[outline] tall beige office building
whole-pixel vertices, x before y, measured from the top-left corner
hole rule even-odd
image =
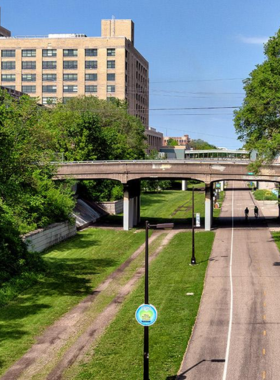
[[[83,34],[50,34],[46,37],[11,37],[9,31],[3,28],[4,33],[0,33],[1,66],[0,85],[21,91],[39,99],[44,105],[49,102],[66,101],[70,98],[81,95],[93,95],[103,99],[115,97],[123,100],[127,100],[130,114],[138,116],[147,129],[149,125],[149,65],[147,61],[134,47],[134,23],[130,20],[102,20],[101,26],[102,30],[101,37],[88,37]]]

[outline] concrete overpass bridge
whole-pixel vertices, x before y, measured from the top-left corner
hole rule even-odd
[[[267,165],[262,167],[257,175],[251,172],[248,167],[250,160],[208,159],[201,160],[149,160],[127,161],[99,161],[77,162],[69,162],[59,163],[57,173],[54,179],[81,179],[85,180],[94,179],[108,179],[120,181],[124,186],[124,229],[127,230],[137,225],[140,220],[140,181],[143,179],[177,179],[183,180],[194,179],[205,183],[205,230],[210,230],[212,225],[213,205],[213,183],[220,181],[251,181],[280,182],[280,164],[275,164]]]

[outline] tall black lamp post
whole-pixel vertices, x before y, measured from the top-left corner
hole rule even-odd
[[[149,290],[148,285],[149,263],[149,253],[148,248],[149,230],[150,228],[163,229],[168,228],[172,228],[174,227],[174,223],[168,223],[156,224],[152,225],[147,221],[145,222],[146,229],[145,252],[145,294],[144,301],[147,306],[149,303]],[[143,379],[145,380],[149,380],[149,326],[144,326],[144,370],[143,375],[144,373]]]
[[[196,264],[195,251],[195,241],[194,224],[194,186],[192,189],[192,252],[191,265],[195,265]]]

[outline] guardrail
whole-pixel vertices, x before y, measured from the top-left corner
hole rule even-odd
[[[248,164],[254,161],[243,159],[241,159],[231,160],[233,159],[209,158],[204,159],[198,158],[200,159],[196,159],[188,160],[190,159],[182,160],[177,160],[179,159],[173,160],[107,160],[85,161],[54,161],[50,163],[59,165],[84,164],[91,164],[114,163],[129,164],[134,163],[138,164],[145,163],[157,163],[166,164],[171,163],[169,164],[188,163],[210,163],[217,162],[222,163],[220,162],[235,163],[244,163]]]

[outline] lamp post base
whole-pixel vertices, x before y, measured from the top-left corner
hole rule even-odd
[[[191,260],[191,265],[196,265],[196,260],[197,259],[193,258]]]

